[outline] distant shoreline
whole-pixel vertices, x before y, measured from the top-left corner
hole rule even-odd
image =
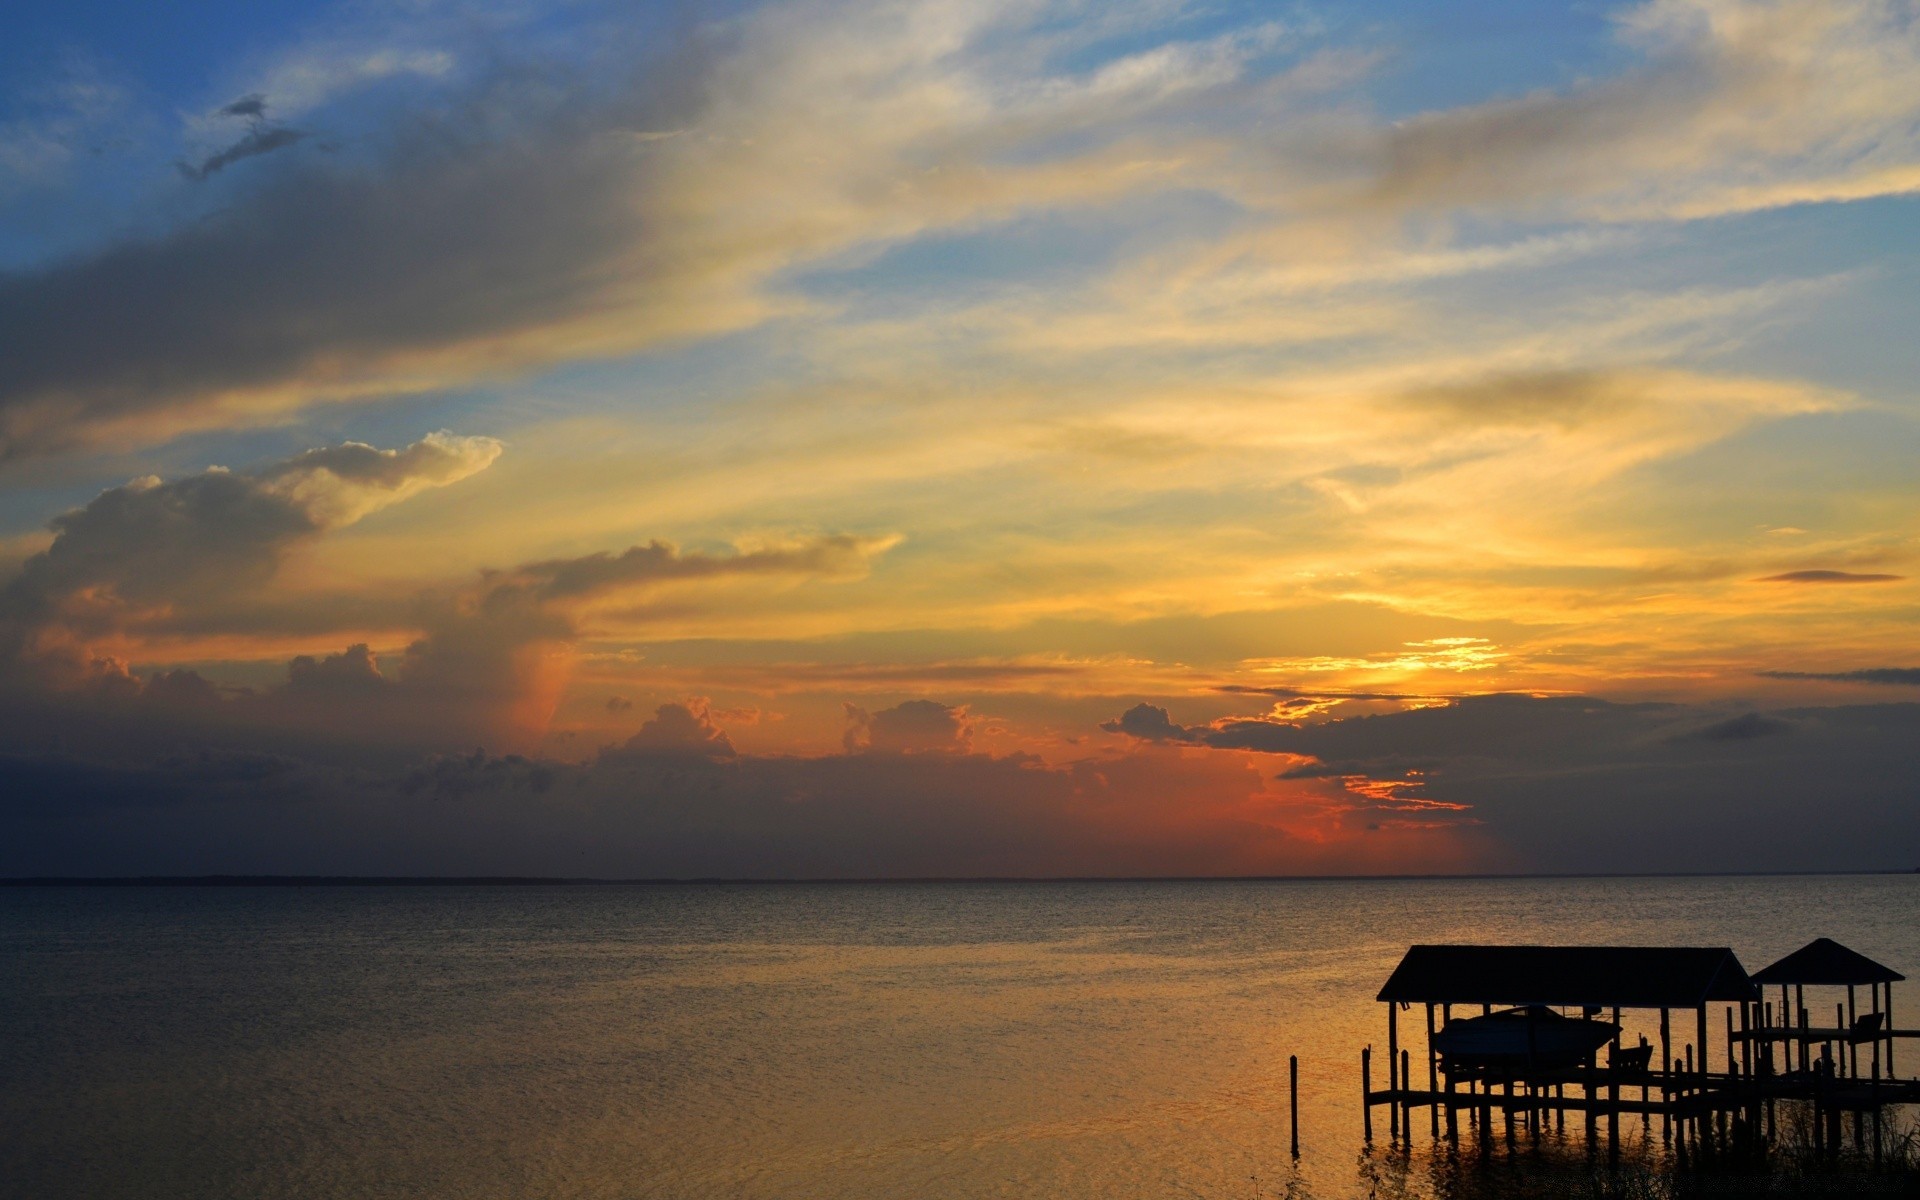
[[[1206,876],[991,876],[969,877],[803,877],[781,878],[719,877],[578,878],[529,876],[380,876],[334,875],[66,876],[0,877],[0,887],[535,887],[872,885],[885,886],[928,884],[1065,884],[1317,882],[1379,882],[1631,879],[1836,877],[1917,874],[1920,868],[1883,868],[1879,869],[1706,872],[1593,872],[1553,873]]]

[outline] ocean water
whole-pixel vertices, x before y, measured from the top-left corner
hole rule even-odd
[[[109,1198],[556,1197],[1214,1197],[1492,1194],[1542,1161],[1538,1150],[1461,1163],[1429,1146],[1423,1112],[1407,1154],[1361,1139],[1359,1047],[1384,1041],[1384,1009],[1370,999],[1408,943],[1449,941],[1731,945],[1751,970],[1823,934],[1920,978],[1920,876],[1649,879],[401,888],[0,888],[0,1196]],[[1300,1056],[1302,1159],[1287,1154],[1286,1063]]]

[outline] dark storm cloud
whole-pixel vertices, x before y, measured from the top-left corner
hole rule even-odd
[[[1471,806],[1471,814],[1534,869],[1666,871],[1910,866],[1920,861],[1920,815],[1913,807],[1913,746],[1920,743],[1920,705],[1900,704],[1734,713],[1680,704],[1617,704],[1594,698],[1495,695],[1463,698],[1443,707],[1301,724],[1250,717],[1183,726],[1158,706],[1139,705],[1105,727],[1143,740],[1311,757],[1313,763],[1286,768],[1289,778],[1354,777],[1406,782],[1418,771],[1417,796]]]
[[[1879,573],[1858,573],[1827,569],[1808,569],[1782,573],[1760,578],[1757,582],[1804,584],[1863,584],[1901,581],[1904,577],[1899,575]]]
[[[1896,686],[1920,686],[1920,668],[1900,667],[1868,668],[1836,672],[1764,671],[1757,673],[1766,678],[1812,680]]]
[[[108,765],[42,757],[0,760],[0,769],[23,783],[0,796],[0,875],[201,873],[214,872],[532,874],[616,877],[939,877],[1257,873],[1285,863],[1300,871],[1352,869],[1339,853],[1231,815],[1197,816],[1167,796],[1180,783],[1157,754],[1054,769],[1021,755],[864,753],[813,758],[638,752],[621,748],[579,765],[479,753],[444,756],[402,767],[351,769],[232,755]],[[1257,787],[1257,776],[1229,764],[1209,780]]]

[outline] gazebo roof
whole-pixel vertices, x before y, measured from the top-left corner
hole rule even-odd
[[[1376,997],[1387,1002],[1642,1008],[1691,1008],[1712,1001],[1754,1000],[1758,992],[1730,948],[1721,947],[1524,946],[1418,945],[1411,947]]]
[[[1905,976],[1828,938],[1821,937],[1751,976],[1757,984],[1833,985],[1867,985],[1905,980]]]

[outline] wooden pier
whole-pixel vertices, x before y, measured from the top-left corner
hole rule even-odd
[[[1849,1113],[1855,1147],[1879,1146],[1883,1110],[1920,1101],[1920,1080],[1902,1080],[1894,1072],[1894,1042],[1920,1033],[1892,1026],[1892,983],[1905,977],[1824,938],[1750,977],[1728,947],[1413,946],[1376,997],[1387,1006],[1385,1087],[1374,1088],[1373,1046],[1361,1052],[1365,1135],[1373,1139],[1373,1109],[1385,1105],[1390,1138],[1411,1143],[1417,1110],[1426,1110],[1429,1137],[1459,1139],[1462,1119],[1480,1140],[1495,1137],[1496,1115],[1505,1139],[1564,1127],[1570,1116],[1618,1153],[1622,1118],[1638,1118],[1649,1135],[1655,1118],[1683,1155],[1691,1147],[1761,1147],[1777,1138],[1782,1105],[1799,1104],[1810,1110],[1815,1147],[1837,1153]],[[1462,1020],[1484,1029],[1497,1008],[1521,1022],[1503,1028],[1524,1031],[1524,1049],[1509,1058],[1450,1056],[1437,1047],[1462,1008]],[[1613,1031],[1608,1045],[1569,1056],[1535,1049],[1536,1027],[1544,1034],[1569,1029]],[[1622,1014],[1658,1012],[1658,1044],[1621,1045]],[[1844,990],[1832,1024],[1814,1024],[1805,995],[1808,987]],[[1419,1007],[1424,1016],[1419,1063],[1402,1043],[1400,1016]],[[1781,987],[1777,1008],[1762,989]]]

